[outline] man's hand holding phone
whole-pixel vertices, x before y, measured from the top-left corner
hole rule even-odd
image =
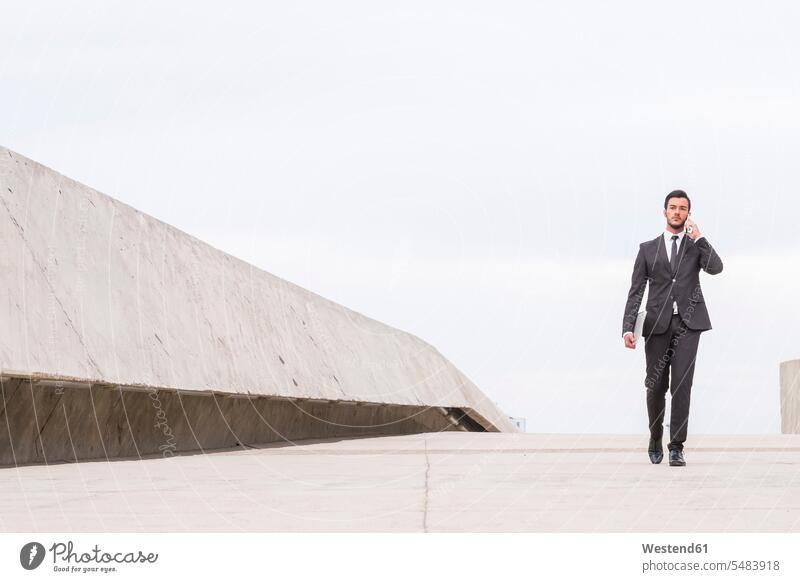
[[[687,218],[685,224],[687,235],[693,240],[697,240],[701,235],[700,230],[696,223],[690,218]]]

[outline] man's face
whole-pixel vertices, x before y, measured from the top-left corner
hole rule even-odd
[[[664,211],[664,215],[667,219],[668,224],[674,229],[680,230],[684,226],[689,214],[689,201],[685,198],[679,198],[671,198],[668,202],[667,207]]]

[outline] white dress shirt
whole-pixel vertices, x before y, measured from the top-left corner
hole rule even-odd
[[[677,243],[677,249],[680,253],[680,247],[682,243],[684,237],[686,233],[685,230],[678,233],[673,233],[669,230],[665,230],[663,234],[664,239],[666,248],[667,258],[668,262],[671,261],[672,243],[672,237],[676,235],[678,236]],[[678,310],[677,303],[673,300],[673,314],[678,314]]]

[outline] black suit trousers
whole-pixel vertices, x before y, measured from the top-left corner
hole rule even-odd
[[[645,341],[646,367],[645,384],[650,436],[658,442],[662,440],[666,393],[669,388],[671,394],[670,441],[668,445],[669,450],[683,450],[683,444],[687,437],[690,397],[698,345],[701,332],[689,329],[678,314],[673,314],[670,325],[664,333],[647,337]]]

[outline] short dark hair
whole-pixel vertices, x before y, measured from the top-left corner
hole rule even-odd
[[[687,199],[688,203],[688,210],[691,211],[691,201],[689,197],[684,190],[674,190],[667,195],[664,202],[664,209],[667,209],[668,204],[670,199],[675,198],[683,198]]]

